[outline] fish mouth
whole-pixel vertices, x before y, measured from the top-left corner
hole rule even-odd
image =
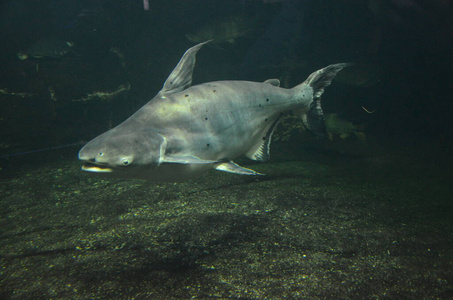
[[[89,172],[98,173],[112,173],[113,171],[113,169],[109,167],[95,164],[91,163],[84,163],[82,167],[81,166],[81,170]]]

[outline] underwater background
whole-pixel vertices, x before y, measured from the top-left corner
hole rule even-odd
[[[0,3],[0,256],[0,299],[186,299],[190,298],[279,299],[453,299],[453,169],[452,152],[453,4],[448,0],[298,0],[201,0],[197,1],[109,0],[5,0]],[[271,147],[271,159],[264,164],[240,158],[239,163],[267,175],[259,178],[211,171],[201,177],[182,183],[156,183],[139,180],[107,179],[82,172],[76,153],[86,142],[123,121],[155,96],[184,52],[193,45],[213,38],[197,55],[193,84],[219,80],[242,80],[261,81],[277,77],[287,89],[303,82],[311,72],[333,63],[354,62],[353,66],[342,71],[325,91],[322,101],[329,138],[321,141],[305,131],[297,117],[289,115],[280,124]]]

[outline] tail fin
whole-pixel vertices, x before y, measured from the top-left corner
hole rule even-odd
[[[315,136],[320,137],[326,137],[327,135],[324,122],[324,118],[320,99],[325,87],[329,86],[332,80],[336,75],[339,72],[344,68],[351,65],[350,63],[340,63],[338,64],[333,64],[312,73],[301,85],[306,85],[310,86],[313,90],[313,101],[310,103],[309,110],[303,110],[301,117],[305,127],[312,132]]]

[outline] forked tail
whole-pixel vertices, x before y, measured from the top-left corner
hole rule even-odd
[[[306,85],[310,86],[313,90],[313,101],[309,105],[309,109],[301,110],[301,117],[305,127],[318,137],[326,137],[327,135],[325,127],[325,123],[321,103],[321,96],[324,92],[324,88],[330,85],[332,80],[336,75],[339,72],[344,68],[351,65],[350,63],[340,63],[338,64],[333,64],[314,72],[299,86]]]

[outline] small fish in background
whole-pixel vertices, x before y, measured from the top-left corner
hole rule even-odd
[[[75,44],[72,42],[66,41],[52,37],[48,37],[50,38],[45,38],[38,41],[29,47],[27,50],[17,53],[17,57],[21,60],[25,60],[30,57],[39,59],[48,58],[62,58],[70,53],[75,54],[72,49]]]
[[[257,29],[254,29],[253,23],[251,20],[244,17],[235,15],[222,19],[218,21],[209,23],[202,27],[198,30],[192,33],[189,33],[185,35],[188,40],[193,43],[199,43],[208,40],[213,40],[213,43],[219,44],[226,43],[231,44],[235,44],[237,39],[247,37],[251,35]]]
[[[350,138],[348,137],[355,136],[360,142],[365,142],[366,136],[364,132],[365,127],[362,125],[356,125],[349,121],[340,118],[338,114],[324,114],[325,120],[325,125],[329,140],[334,141],[335,137],[339,137],[344,140]]]

